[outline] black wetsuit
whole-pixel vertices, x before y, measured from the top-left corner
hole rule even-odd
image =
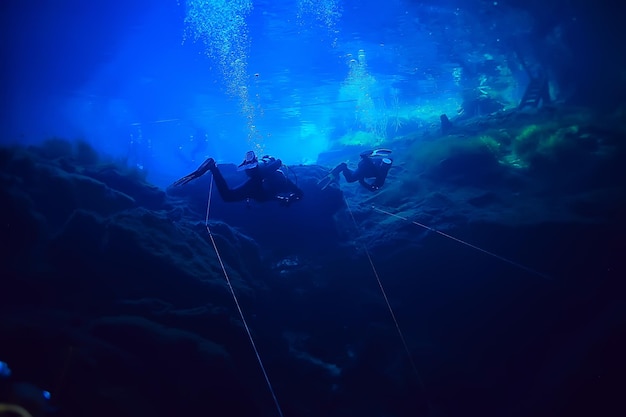
[[[334,171],[335,173],[342,172],[347,182],[351,183],[357,181],[365,188],[371,191],[377,191],[384,183],[392,163],[384,163],[382,158],[363,157],[359,163],[356,170],[352,170],[347,167],[347,164],[343,163],[336,167]],[[364,180],[367,178],[374,178],[373,182],[369,183]]]
[[[276,200],[289,202],[292,199],[300,199],[303,195],[302,191],[292,181],[288,179],[280,169],[282,163],[280,159],[270,158],[262,158],[256,167],[245,170],[249,178],[247,181],[235,188],[230,189],[219,169],[215,166],[209,168],[213,175],[218,191],[225,202],[242,201],[242,200],[251,199],[261,202]]]

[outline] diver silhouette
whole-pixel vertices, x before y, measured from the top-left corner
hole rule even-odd
[[[276,201],[288,206],[291,202],[300,200],[303,195],[303,191],[280,170],[283,165],[281,160],[268,155],[264,156],[259,160],[253,151],[248,151],[244,160],[238,167],[238,171],[244,171],[248,177],[244,183],[234,188],[230,188],[215,162],[213,158],[209,158],[202,163],[198,169],[173,183],[173,187],[183,185],[203,175],[208,171],[212,173],[220,196],[226,202],[241,201],[251,199],[259,202]]]
[[[321,189],[324,189],[332,183],[337,183],[339,180],[339,174],[343,173],[346,181],[350,183],[358,181],[364,188],[370,191],[376,191],[384,185],[388,172],[392,165],[393,161],[389,156],[392,150],[384,149],[364,151],[360,155],[361,159],[359,162],[356,170],[350,170],[345,162],[339,164],[325,177],[320,180],[318,184],[326,182]],[[370,183],[364,180],[374,178]]]

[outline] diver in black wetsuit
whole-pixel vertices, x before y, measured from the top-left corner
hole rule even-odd
[[[271,156],[263,156],[260,162],[253,151],[248,151],[244,160],[238,167],[238,171],[245,171],[248,177],[247,181],[235,188],[230,188],[218,168],[213,158],[208,158],[197,170],[174,182],[173,186],[183,185],[203,175],[208,171],[212,173],[219,193],[225,202],[242,201],[248,199],[253,199],[259,202],[272,201],[278,201],[287,205],[302,198],[303,192],[281,171],[282,161]]]
[[[346,181],[350,183],[358,181],[365,188],[370,191],[377,191],[385,182],[388,172],[392,165],[393,160],[389,158],[390,150],[386,149],[380,149],[372,151],[365,151],[360,154],[361,158],[356,170],[352,170],[348,168],[346,163],[342,162],[332,170],[327,178],[330,179],[329,183],[336,182],[339,180],[339,173],[343,172]],[[371,182],[366,182],[365,179],[375,179]],[[320,183],[324,180],[323,178]]]

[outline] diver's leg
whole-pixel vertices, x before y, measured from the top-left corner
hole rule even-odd
[[[217,166],[215,166],[210,169],[213,175],[214,180],[219,193],[223,200],[227,202],[241,201],[247,198],[245,187],[247,183],[234,189],[230,189],[226,181]]]
[[[207,158],[200,166],[200,167],[193,172],[178,180],[173,183],[173,186],[178,186],[186,184],[191,181],[203,175],[208,171],[215,167],[215,162],[213,158]]]
[[[360,176],[359,174],[359,170],[351,170],[345,166],[345,167],[342,171],[347,182],[350,183],[358,181]]]
[[[338,178],[339,173],[343,173],[345,178],[349,183],[354,182],[358,180],[357,173],[358,169],[355,171],[350,170],[345,162],[342,162],[333,169],[330,173],[330,175],[335,176]]]

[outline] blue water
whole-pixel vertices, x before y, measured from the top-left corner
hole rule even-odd
[[[7,0],[0,5],[3,110],[0,114],[0,366],[0,416],[8,415],[8,405],[22,405],[34,416],[169,416],[174,415],[343,417],[624,415],[623,387],[626,311],[623,248],[626,173],[624,51],[619,13],[579,2],[456,1],[254,0],[181,0],[90,2],[58,0],[35,3]],[[248,150],[281,158],[286,176],[304,192],[301,200],[290,203],[222,200],[210,172],[178,188],[170,185],[212,156],[231,188],[248,178],[236,168]],[[355,169],[364,150],[390,148],[393,164],[382,188],[373,192],[342,177],[326,186],[330,169],[342,162]]]
[[[379,9],[375,2],[338,3],[334,2],[258,2],[246,16],[243,26],[232,27],[232,40],[194,41],[194,36],[207,30],[184,22],[190,7],[171,1],[154,2],[131,2],[122,6],[111,3],[97,10],[81,2],[54,2],[35,12],[19,2],[8,2],[7,38],[8,83],[11,106],[4,116],[6,140],[32,143],[54,136],[86,139],[98,149],[115,156],[122,156],[150,171],[151,179],[159,185],[168,185],[167,180],[210,155],[222,161],[234,161],[252,145],[270,153],[279,153],[286,163],[314,163],[320,153],[337,146],[338,140],[350,130],[370,132],[387,117],[412,117],[426,124],[436,120],[441,112],[456,112],[459,91],[450,74],[435,68],[437,61],[449,53],[411,23],[422,15],[435,15],[447,21],[454,17],[451,11],[396,2]],[[227,60],[245,60],[244,73],[223,74],[219,58],[206,56],[216,48],[233,48]],[[359,60],[359,50],[362,55],[363,73],[349,87],[350,60]],[[325,16],[334,7],[341,11],[341,17]],[[210,25],[215,16],[202,16],[203,24]],[[203,129],[203,143],[198,146],[197,129]],[[246,103],[241,103],[240,89],[247,89]],[[366,121],[359,120],[359,112],[368,112]],[[242,43],[243,51],[234,51],[234,44]],[[237,91],[228,93],[231,82]]]

